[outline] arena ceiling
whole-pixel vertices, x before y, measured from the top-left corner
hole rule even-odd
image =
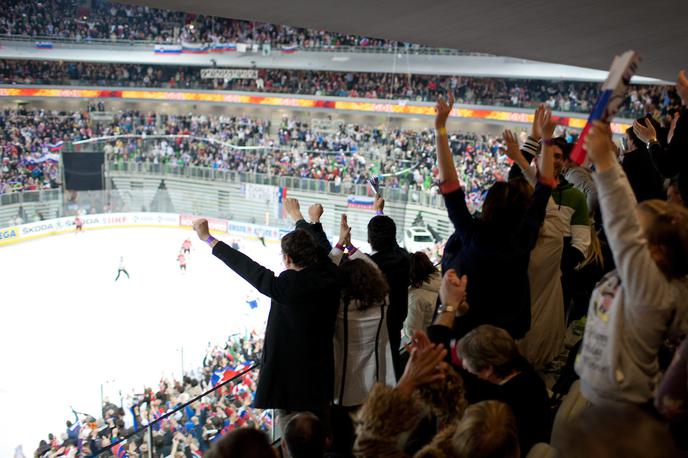
[[[516,3],[505,0],[425,0],[249,0],[127,0],[123,2],[181,11],[280,24],[417,43],[429,46],[442,47],[607,70],[614,55],[629,49],[637,50],[643,58],[639,71],[640,75],[674,81],[680,68],[688,68],[688,2],[681,0],[566,0],[520,0]]]

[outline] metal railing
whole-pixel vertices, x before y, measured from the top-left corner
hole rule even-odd
[[[60,200],[62,196],[62,191],[59,189],[46,189],[44,190],[30,191],[6,193],[7,194],[0,194],[0,205],[7,205],[42,202],[55,201]]]
[[[338,182],[299,177],[271,175],[251,172],[243,172],[192,166],[180,167],[174,164],[157,164],[145,162],[121,162],[108,162],[107,170],[110,175],[124,174],[154,176],[166,176],[197,180],[236,184],[247,183],[269,185],[300,191],[344,195],[352,195],[367,196],[372,195],[368,185],[364,183]],[[444,201],[440,195],[434,195],[427,191],[385,186],[381,186],[381,191],[387,202],[394,202],[418,204],[435,208],[444,208]]]

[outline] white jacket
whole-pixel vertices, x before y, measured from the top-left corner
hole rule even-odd
[[[344,406],[357,406],[363,404],[377,381],[393,386],[396,382],[393,368],[391,348],[389,342],[386,321],[388,307],[386,302],[362,311],[356,311],[357,302],[349,303],[348,318],[347,340],[344,335],[344,303],[338,309],[334,340],[335,379],[334,390],[335,403]],[[349,259],[361,259],[378,269],[377,265],[366,255],[357,250]],[[329,256],[336,265],[340,263],[343,253],[334,247]],[[340,403],[342,380],[344,384],[343,396]],[[346,349],[346,370],[344,370],[344,355]]]
[[[424,331],[431,325],[435,310],[442,278],[440,272],[435,272],[418,288],[410,287],[408,294],[408,311],[407,316],[404,322],[402,334],[402,343],[408,343],[411,339],[414,332],[419,330]]]

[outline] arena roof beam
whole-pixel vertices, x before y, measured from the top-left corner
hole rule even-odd
[[[234,1],[198,0],[127,0],[122,2],[196,13],[303,27],[417,43],[423,45],[456,49],[606,70],[614,56],[628,49],[635,49],[644,57],[639,70],[640,75],[675,81],[679,69],[688,67],[688,28],[685,23],[688,12],[688,1],[656,0],[652,2],[633,0],[567,0],[521,0],[517,2],[448,0],[421,2],[417,0],[351,0],[347,1],[321,0],[266,0]]]

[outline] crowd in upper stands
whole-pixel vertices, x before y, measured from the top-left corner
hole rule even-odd
[[[146,434],[137,433],[169,411],[185,404],[224,381],[234,379],[218,390],[193,402],[173,415],[154,424],[153,449],[154,456],[169,456],[200,457],[224,434],[241,427],[252,427],[269,432],[273,425],[272,414],[251,408],[255,394],[258,369],[250,370],[262,351],[263,339],[254,332],[245,337],[232,336],[222,345],[210,346],[199,370],[186,373],[182,379],[162,379],[158,386],[146,388],[144,392],[129,396],[124,405],[117,405],[107,400],[98,414],[74,412],[74,420],[67,421],[66,430],[61,434],[50,434],[46,440],[41,441],[35,455],[43,457],[73,456],[87,456],[107,448],[119,439],[132,435],[132,439],[122,445],[124,455],[119,455],[113,450],[115,456],[145,456],[148,449]]]
[[[390,48],[404,45],[398,42],[292,27],[185,13],[134,5],[121,4],[103,0],[94,0],[85,4],[71,0],[47,0],[40,2],[13,2],[8,5],[0,19],[0,34],[32,37],[67,38],[86,41],[92,39],[149,41],[159,43],[178,43],[182,41],[199,43],[234,42],[278,45],[295,45],[301,48],[349,46],[364,46]]]
[[[554,110],[565,112],[590,112],[599,93],[599,84],[579,82],[463,77],[459,76],[447,77],[431,75],[311,71],[305,70],[260,69],[256,79],[201,79],[200,67],[72,62],[50,62],[4,60],[0,62],[0,84],[76,84],[94,86],[116,86],[215,89],[372,98],[421,101],[433,101],[450,87],[458,103],[531,108],[543,101]],[[619,116],[633,118],[649,113],[660,116],[679,103],[672,86],[636,85],[631,87],[620,109]]]

